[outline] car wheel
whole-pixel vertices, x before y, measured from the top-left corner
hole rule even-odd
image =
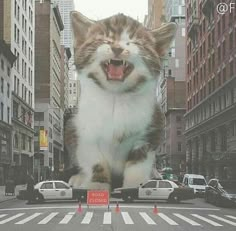
[[[38,193],[35,197],[36,202],[41,203],[43,203],[44,199],[43,195]]]
[[[133,202],[134,199],[133,198],[131,195],[124,195],[122,199],[127,203],[129,203]]]
[[[171,194],[168,199],[168,202],[173,203],[179,203],[180,201],[179,196],[175,194]]]

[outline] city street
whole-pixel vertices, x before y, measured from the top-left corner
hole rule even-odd
[[[75,201],[53,202],[46,202],[42,204],[26,205],[24,201],[15,199],[0,203],[0,224],[1,230],[44,230],[65,230],[65,225],[67,230],[112,230],[116,231],[131,230],[139,231],[144,230],[193,230],[223,230],[231,231],[235,230],[236,222],[236,208],[221,208],[205,203],[203,198],[199,198],[188,201],[178,204],[171,204],[164,202],[157,202],[157,215],[153,211],[155,202],[136,202],[129,205],[121,201],[117,212],[115,200],[111,203],[109,212],[107,207],[93,207],[87,208],[86,204],[82,204],[82,211],[78,211],[78,203]]]

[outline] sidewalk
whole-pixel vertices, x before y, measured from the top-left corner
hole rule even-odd
[[[15,188],[15,195],[13,196],[10,194],[6,196],[5,195],[5,186],[0,186],[0,203],[5,201],[15,199],[18,194],[19,190],[24,189],[26,189],[26,185],[17,185]]]

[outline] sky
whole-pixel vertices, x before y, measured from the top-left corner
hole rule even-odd
[[[136,19],[138,18],[140,22],[143,22],[144,18],[144,17],[147,13],[148,4],[148,0],[74,0],[75,4],[75,9],[83,14],[89,18],[95,20],[99,20],[113,15],[118,13],[122,13]]]

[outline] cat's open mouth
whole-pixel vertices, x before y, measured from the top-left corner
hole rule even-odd
[[[131,73],[134,68],[134,66],[126,61],[118,59],[111,59],[106,61],[101,64],[103,70],[107,76],[108,81],[109,80],[124,81],[125,77],[126,77]]]

